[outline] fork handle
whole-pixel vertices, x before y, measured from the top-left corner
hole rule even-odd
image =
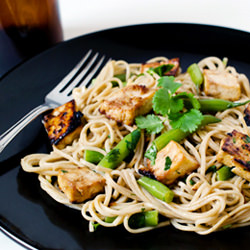
[[[0,154],[3,150],[14,137],[27,125],[38,116],[44,112],[48,110],[53,108],[53,107],[45,103],[35,108],[28,113],[15,124],[0,136]]]

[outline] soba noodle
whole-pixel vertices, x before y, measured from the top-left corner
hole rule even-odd
[[[217,181],[215,172],[206,173],[207,168],[215,164],[218,168],[223,164],[216,162],[216,155],[219,149],[221,139],[234,129],[238,131],[249,135],[249,129],[245,123],[243,113],[245,107],[239,107],[216,113],[216,117],[221,118],[221,122],[208,125],[182,141],[181,145],[194,157],[200,165],[198,169],[187,176],[187,178],[178,180],[171,188],[175,196],[174,201],[170,203],[163,202],[150,194],[137,183],[139,176],[138,169],[144,162],[145,145],[149,147],[156,136],[152,135],[148,137],[149,142],[145,140],[145,134],[142,130],[142,136],[136,148],[134,156],[129,163],[124,162],[114,170],[97,166],[85,160],[83,156],[85,150],[97,151],[105,155],[126,135],[137,127],[135,126],[121,125],[99,113],[100,104],[112,93],[123,87],[123,82],[114,76],[125,72],[127,85],[140,84],[149,87],[156,87],[159,75],[150,73],[140,74],[141,64],[130,64],[124,61],[109,61],[89,88],[76,88],[73,92],[73,96],[79,110],[83,113],[87,123],[83,128],[79,137],[72,144],[59,151],[54,145],[51,154],[34,154],[24,157],[21,162],[24,171],[37,173],[42,189],[58,202],[79,210],[84,218],[89,221],[89,230],[94,232],[94,224],[97,223],[105,227],[113,227],[123,224],[127,231],[134,233],[138,233],[169,225],[184,231],[192,231],[204,235],[224,228],[245,226],[250,224],[250,183],[236,175],[227,181]],[[61,169],[83,167],[83,165],[103,175],[106,181],[104,193],[100,193],[96,197],[81,204],[72,204],[65,195],[58,187],[57,182],[51,182],[51,178],[58,175]],[[210,69],[229,72],[237,77],[241,85],[242,92],[240,101],[244,101],[250,98],[249,82],[246,76],[237,72],[235,68],[226,66],[225,62],[215,57],[209,57],[201,60],[198,64],[201,69]],[[131,215],[150,210],[157,210],[164,219],[155,227],[131,228],[128,222]],[[179,73],[174,80],[183,84],[179,90],[196,94],[196,88],[188,73]],[[158,116],[164,121],[165,131],[171,128],[168,119]],[[151,59],[149,63],[161,60],[168,61],[165,57]],[[104,217],[115,217],[113,222],[105,222]],[[119,87],[112,87],[115,81]]]

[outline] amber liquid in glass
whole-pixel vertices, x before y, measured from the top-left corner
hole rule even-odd
[[[58,11],[57,0],[0,0],[0,75],[23,60],[35,55],[40,52],[50,47],[56,43],[63,40],[62,30]]]

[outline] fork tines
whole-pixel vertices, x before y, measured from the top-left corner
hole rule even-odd
[[[105,60],[105,55],[101,56],[98,52],[94,52],[90,49],[86,54],[79,62],[69,74],[58,84],[54,90],[59,92],[65,96],[69,97],[72,93],[72,90],[76,87],[85,86],[87,87],[90,83],[90,82],[101,68],[107,60]]]

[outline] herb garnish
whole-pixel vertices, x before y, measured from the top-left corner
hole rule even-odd
[[[155,145],[153,145],[146,151],[145,156],[145,157],[149,159],[150,161],[151,159],[151,164],[153,165],[155,164],[155,160],[157,155],[157,149]]]
[[[163,64],[159,66],[154,68],[151,68],[147,71],[150,72],[148,73],[153,72],[159,75],[159,76],[163,76],[171,70],[174,66],[173,64]]]
[[[135,119],[137,127],[141,129],[147,129],[145,130],[149,133],[155,134],[161,132],[162,129],[164,128],[162,120],[157,116],[152,114],[150,114],[145,117],[141,116],[136,117],[136,119]]]
[[[157,90],[153,98],[153,110],[157,113],[164,116],[168,116],[170,123],[173,128],[179,128],[183,131],[192,133],[197,129],[203,119],[203,114],[199,111],[200,105],[198,101],[193,94],[184,92],[180,93],[181,94],[174,95],[176,91],[181,87],[181,83],[175,82],[175,78],[172,76],[163,76],[158,81],[158,87],[163,87]],[[185,100],[188,100],[191,105],[191,108],[185,106]],[[184,112],[184,107],[186,108]]]
[[[207,174],[211,172],[214,173],[218,170],[217,169],[216,165],[214,165],[210,166],[206,171],[206,175]]]
[[[164,170],[166,170],[170,169],[172,162],[172,161],[168,155],[165,160],[165,165]]]

